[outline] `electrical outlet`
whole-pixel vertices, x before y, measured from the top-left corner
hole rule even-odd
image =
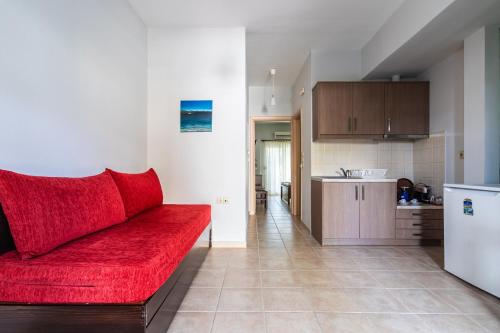
[[[228,205],[230,202],[229,198],[221,196],[222,197],[217,197],[216,199],[216,203],[219,204],[224,205]]]
[[[464,151],[460,151],[459,154],[459,158],[462,160],[464,160]]]

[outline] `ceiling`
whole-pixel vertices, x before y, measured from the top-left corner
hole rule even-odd
[[[169,0],[128,0],[132,6],[148,27],[179,28],[214,27],[226,27],[245,26],[247,33],[247,69],[249,85],[269,85],[269,68],[277,68],[276,84],[290,86],[295,80],[311,49],[325,49],[354,50],[361,49],[404,0],[183,0],[179,1]]]

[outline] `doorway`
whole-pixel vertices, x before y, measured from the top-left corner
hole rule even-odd
[[[300,116],[260,116],[250,118],[249,141],[249,215],[255,215],[257,210],[265,210],[271,198],[279,198],[289,208],[291,215],[300,215],[300,187],[301,171],[300,162],[301,158],[300,139]]]

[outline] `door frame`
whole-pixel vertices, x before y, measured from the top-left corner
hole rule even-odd
[[[301,169],[301,148],[300,135],[301,131],[300,126],[300,114],[293,116],[254,116],[249,118],[249,132],[248,149],[249,153],[248,168],[248,182],[249,186],[248,193],[249,198],[248,199],[249,215],[255,215],[256,211],[255,171],[255,127],[257,123],[273,122],[280,121],[286,121],[290,122],[291,130],[291,185],[292,189],[291,198],[291,205],[290,210],[293,215],[300,215],[300,209],[301,195],[300,191]]]

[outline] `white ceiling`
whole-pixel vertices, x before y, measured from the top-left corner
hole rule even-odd
[[[195,0],[128,0],[132,6],[148,27],[182,28],[209,27],[224,27],[245,26],[247,31],[247,68],[249,85],[268,85],[268,69],[277,68],[277,85],[292,85],[311,49],[329,49],[348,50],[361,49],[404,0]]]

